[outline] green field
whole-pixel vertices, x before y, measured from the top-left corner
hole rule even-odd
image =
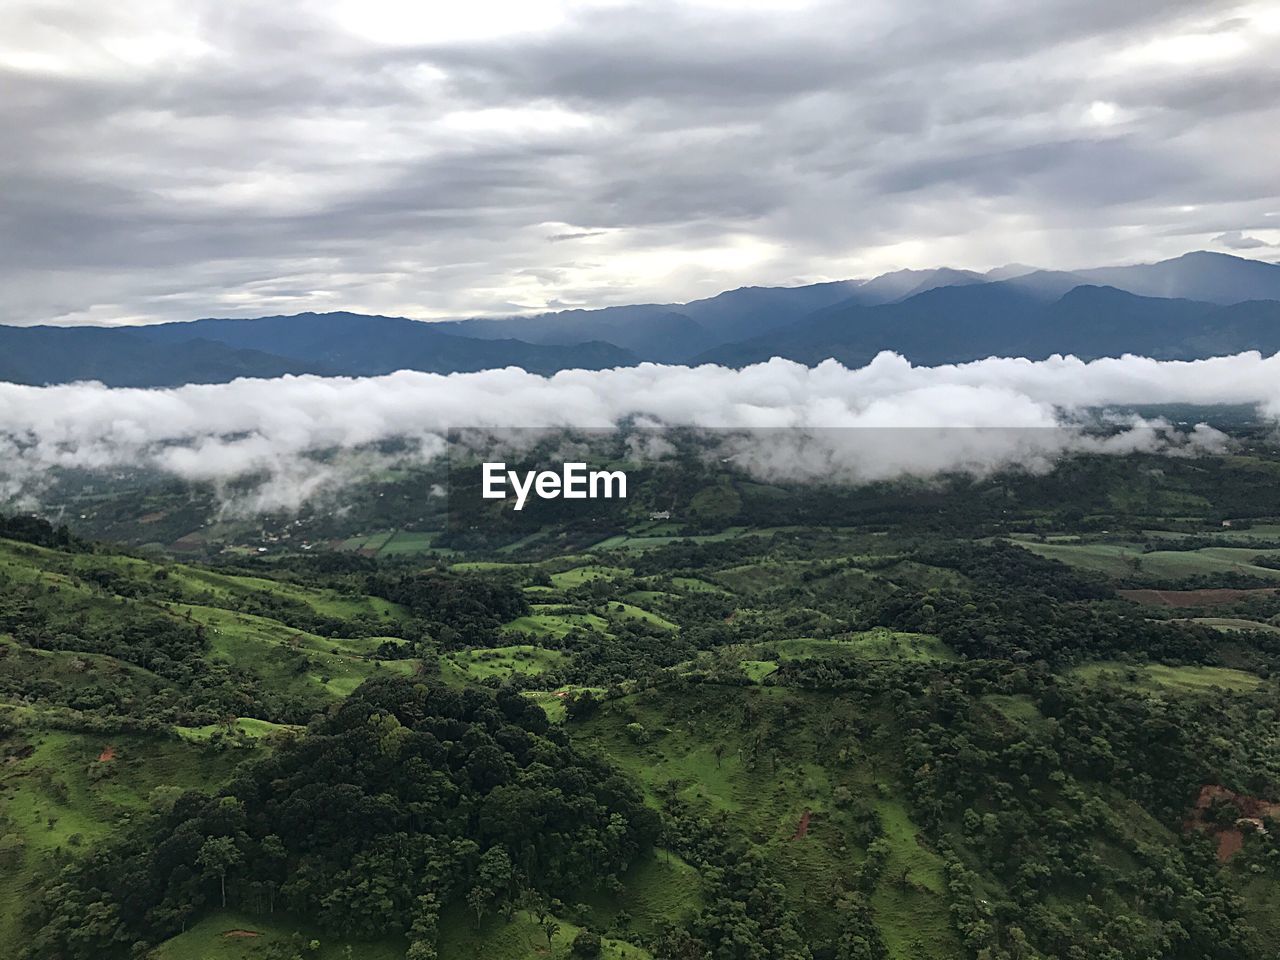
[[[21,838],[20,854],[0,875],[0,955],[14,956],[20,937],[18,925],[38,881],[47,878],[61,857],[74,856],[109,838],[146,810],[153,790],[160,788],[198,788],[225,781],[242,757],[227,753],[210,754],[181,740],[121,734],[87,735],[19,726],[18,740],[30,753],[0,764],[0,834]]]
[[[316,960],[347,960],[354,957],[363,960],[403,960],[406,947],[405,942],[392,940],[371,943],[330,936],[312,925],[283,918],[223,911],[208,916],[179,936],[165,942],[149,956],[154,960],[266,960],[273,948],[289,947],[306,948],[314,942],[318,950],[307,950],[305,955]]]
[[[468,679],[482,681],[491,678],[506,679],[515,674],[540,674],[560,666],[564,660],[564,655],[559,651],[543,649],[532,645],[512,645],[486,649],[465,651],[448,655],[447,659],[457,666]]]
[[[1116,577],[1134,578],[1153,582],[1165,579],[1178,579],[1192,576],[1236,573],[1280,582],[1280,570],[1255,565],[1247,561],[1260,552],[1256,550],[1211,547],[1192,551],[1159,551],[1145,552],[1134,546],[1106,543],[1065,544],[1061,543],[1040,543],[1027,541],[1022,543],[1025,548],[1044,557],[1060,560],[1070,565]]]
[[[761,647],[774,652],[782,660],[837,657],[877,660],[901,660],[923,662],[956,660],[956,656],[935,637],[878,629],[831,639],[798,638],[793,640],[771,641]]]
[[[503,627],[507,633],[528,635],[534,637],[562,637],[574,629],[586,629],[600,631],[607,631],[608,621],[594,614],[536,612],[512,621]]]
[[[1104,682],[1121,684],[1154,694],[1204,693],[1218,690],[1233,691],[1248,691],[1256,689],[1261,682],[1256,675],[1235,669],[1201,666],[1182,666],[1176,667],[1156,664],[1129,665],[1118,663],[1093,663],[1071,669],[1070,675],[1089,683]]]

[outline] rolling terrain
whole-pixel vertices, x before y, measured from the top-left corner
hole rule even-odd
[[[0,639],[0,954],[40,957],[325,958],[763,958],[1181,957],[1268,958],[1280,942],[1276,832],[1245,821],[1280,798],[1280,732],[1274,710],[1280,612],[1280,510],[1244,515],[1264,454],[1197,463],[1153,478],[1141,458],[1064,464],[1054,474],[952,489],[952,513],[889,521],[891,502],[914,503],[910,488],[886,488],[835,523],[744,524],[758,504],[745,481],[713,477],[692,499],[738,506],[711,522],[641,520],[581,552],[556,549],[554,535],[518,550],[366,555],[349,549],[228,557],[214,567],[91,544],[33,521],[7,523],[0,550],[4,600]],[[983,507],[998,487],[1015,510]],[[772,503],[803,502],[796,490],[771,494]]]

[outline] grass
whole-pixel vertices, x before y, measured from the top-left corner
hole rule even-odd
[[[684,577],[673,577],[671,582],[677,588],[685,593],[704,592],[723,593],[727,592],[723,587],[700,578]]]
[[[345,696],[366,680],[385,669],[411,676],[417,664],[411,660],[375,660],[350,652],[341,640],[326,638],[295,629],[275,620],[213,607],[186,605],[173,608],[180,614],[190,613],[193,619],[206,626],[212,649],[212,655],[251,670],[276,689],[290,691],[303,696],[321,694]]]
[[[349,538],[343,542],[343,549],[352,550],[365,550],[375,552],[379,551],[395,535],[395,531],[385,531],[366,535],[362,535]]]
[[[241,717],[235,719],[230,728],[222,724],[211,724],[199,727],[189,727],[179,726],[175,728],[183,739],[193,742],[202,742],[212,739],[216,733],[230,733],[239,740],[250,742],[277,735],[285,736],[299,734],[304,729],[298,726],[274,723],[254,718]]]
[[[593,551],[616,549],[623,549],[629,551],[639,551],[667,545],[676,542],[706,543],[723,541],[754,534],[765,535],[768,531],[762,530],[753,530],[744,526],[734,526],[713,534],[679,535],[672,533],[628,535],[618,535],[607,538],[591,546]],[[676,528],[676,524],[663,524],[664,528],[671,530]]]
[[[1247,557],[1255,556],[1260,552],[1256,550],[1211,547],[1193,551],[1158,551],[1143,553],[1141,548],[1134,545],[1103,543],[1068,544],[1060,543],[1040,543],[1023,541],[1021,545],[1041,556],[1062,561],[1070,565],[1116,577],[1134,577],[1155,582],[1167,579],[1180,579],[1191,576],[1236,573],[1280,582],[1280,571],[1247,563]]]
[[[504,625],[503,630],[509,634],[522,634],[533,637],[552,637],[559,638],[578,628],[607,632],[609,622],[594,614],[560,613],[544,612],[535,607],[536,612],[516,619]]]
[[[800,638],[766,642],[758,646],[777,654],[777,659],[786,660],[841,658],[880,660],[903,660],[915,662],[947,662],[957,660],[956,655],[935,637],[929,635],[899,632],[881,628],[829,639]]]
[[[345,596],[331,590],[319,590],[281,581],[243,575],[232,575],[193,567],[177,566],[170,569],[169,577],[187,586],[192,590],[192,598],[202,602],[208,602],[201,594],[209,594],[217,601],[250,596],[256,593],[265,597],[277,597],[303,604],[320,616],[347,619],[362,616],[391,621],[408,619],[408,611],[398,605],[379,598],[363,596]]]
[[[592,909],[592,922],[604,928],[619,911],[624,911],[632,919],[628,930],[647,935],[656,933],[664,922],[678,922],[691,918],[704,904],[704,884],[696,869],[673,852],[659,850],[650,852],[644,859],[632,865],[621,878],[623,890],[615,895],[599,889],[585,892],[582,900]]]
[[[962,956],[951,925],[941,858],[922,844],[920,828],[911,819],[903,803],[896,798],[879,800],[874,805],[889,845],[889,856],[882,879],[872,898],[872,906],[890,956],[907,958],[919,955],[917,942],[924,945],[924,955],[932,957]]]
[[[616,601],[610,601],[603,607],[604,611],[610,619],[639,621],[665,630],[674,631],[678,630],[677,625],[661,616],[634,604]]]
[[[477,930],[474,914],[463,910],[446,910],[440,919],[439,960],[530,960],[535,957],[544,960],[570,960],[573,939],[582,928],[561,917],[554,918],[558,926],[548,950],[548,941],[536,918],[528,912],[517,911],[510,922],[500,915],[493,913],[485,916]],[[601,960],[652,960],[652,955],[638,946],[611,938],[603,938]]]
[[[157,787],[212,788],[228,779],[242,754],[212,753],[181,740],[121,734],[84,735],[56,730],[23,730],[20,735],[33,750],[30,756],[0,765],[0,833],[17,833],[25,844],[20,863],[0,872],[0,957],[18,956],[21,945],[20,918],[37,882],[58,866],[58,857],[75,856],[116,832],[147,807],[150,792]]]
[[[402,940],[393,938],[374,942],[348,940],[318,932],[313,926],[278,915],[268,916],[221,910],[201,920],[182,934],[165,942],[149,955],[150,960],[265,960],[274,944],[287,944],[296,936],[304,943],[319,941],[320,950],[307,956],[319,960],[345,960],[349,957],[361,960],[403,960],[407,944]],[[234,935],[238,933],[257,936]]]
[[[1193,618],[1196,623],[1225,630],[1256,630],[1268,633],[1280,634],[1280,626],[1241,618],[1201,617]]]
[[[741,660],[739,663],[745,675],[753,682],[758,683],[778,670],[778,661],[770,660]]]
[[[479,681],[494,677],[504,680],[516,674],[537,675],[561,666],[565,659],[565,653],[529,645],[512,645],[502,647],[464,651],[447,656],[470,680]]]
[[[590,691],[598,695],[605,693],[605,688],[597,687],[589,687],[569,686],[553,691],[525,691],[524,695],[539,705],[552,723],[562,723],[566,717],[565,700],[568,694],[586,691]]]
[[[1167,693],[1180,694],[1196,694],[1221,690],[1231,692],[1247,692],[1255,689],[1263,682],[1256,675],[1237,669],[1207,666],[1170,666],[1159,664],[1132,665],[1105,661],[1078,666],[1069,671],[1068,675],[1089,683],[1104,682],[1119,683],[1155,695]]]
[[[951,928],[939,857],[919,841],[920,829],[907,815],[905,794],[892,781],[893,759],[880,756],[855,732],[856,710],[830,694],[771,687],[725,688],[703,685],[697,693],[635,694],[608,702],[590,719],[570,726],[576,742],[607,756],[642,784],[651,803],[658,804],[673,791],[681,804],[710,816],[723,816],[765,853],[785,886],[788,901],[814,935],[835,936],[838,919],[831,907],[832,891],[850,888],[863,852],[853,840],[855,811],[837,805],[836,786],[854,797],[853,808],[873,810],[883,824],[890,849],[888,867],[872,902],[893,957],[911,957],[915,939],[929,946],[940,959],[965,955]],[[798,823],[807,810],[811,815],[806,836],[797,837]],[[643,726],[646,735],[637,738],[631,724]]]
[[[382,545],[378,553],[378,557],[402,556],[433,552],[435,540],[440,536],[438,532],[420,532],[398,531]]]
[[[1044,718],[1032,699],[1026,695],[1013,695],[991,694],[983,697],[983,701],[998,711],[1005,719],[1027,727],[1038,727],[1043,726]]]
[[[557,588],[564,590],[579,586],[590,581],[603,578],[612,580],[622,576],[630,575],[632,571],[629,569],[591,564],[572,568],[568,570],[552,574],[551,579],[553,585]]]

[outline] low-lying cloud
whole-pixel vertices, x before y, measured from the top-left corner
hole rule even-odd
[[[1142,404],[1253,404],[1264,417],[1280,420],[1280,358],[1251,353],[1189,362],[1128,357],[1090,361],[1056,357],[1041,361],[996,358],[959,365],[920,368],[889,352],[853,371],[831,360],[812,368],[779,359],[743,369],[646,365],[602,371],[565,371],[546,378],[514,368],[450,375],[405,371],[375,378],[288,377],[156,390],[110,388],[94,383],[39,387],[0,383],[0,497],[31,502],[53,470],[155,469],[185,480],[224,486],[244,477],[257,478],[242,510],[288,509],[393,463],[426,462],[446,451],[448,430],[693,428],[707,431],[709,452],[764,478],[856,482],[959,471],[980,474],[1012,466],[1041,470],[1073,452],[1124,453],[1136,450],[1184,455],[1223,447],[1226,438],[1206,425],[1179,431],[1162,422],[1125,414],[1103,433],[1085,428],[1084,411]],[[632,445],[638,455],[661,456],[666,447],[652,436]]]

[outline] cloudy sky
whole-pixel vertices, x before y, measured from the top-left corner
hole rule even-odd
[[[802,0],[467,0],[279,0],[269,3],[228,0],[4,0],[0,23],[0,323],[129,322],[348,308],[429,318],[698,297],[747,283],[791,283],[942,264],[980,269],[1013,261],[1065,267],[1153,259],[1203,247],[1280,259],[1280,1],[1062,0],[825,3]]]

